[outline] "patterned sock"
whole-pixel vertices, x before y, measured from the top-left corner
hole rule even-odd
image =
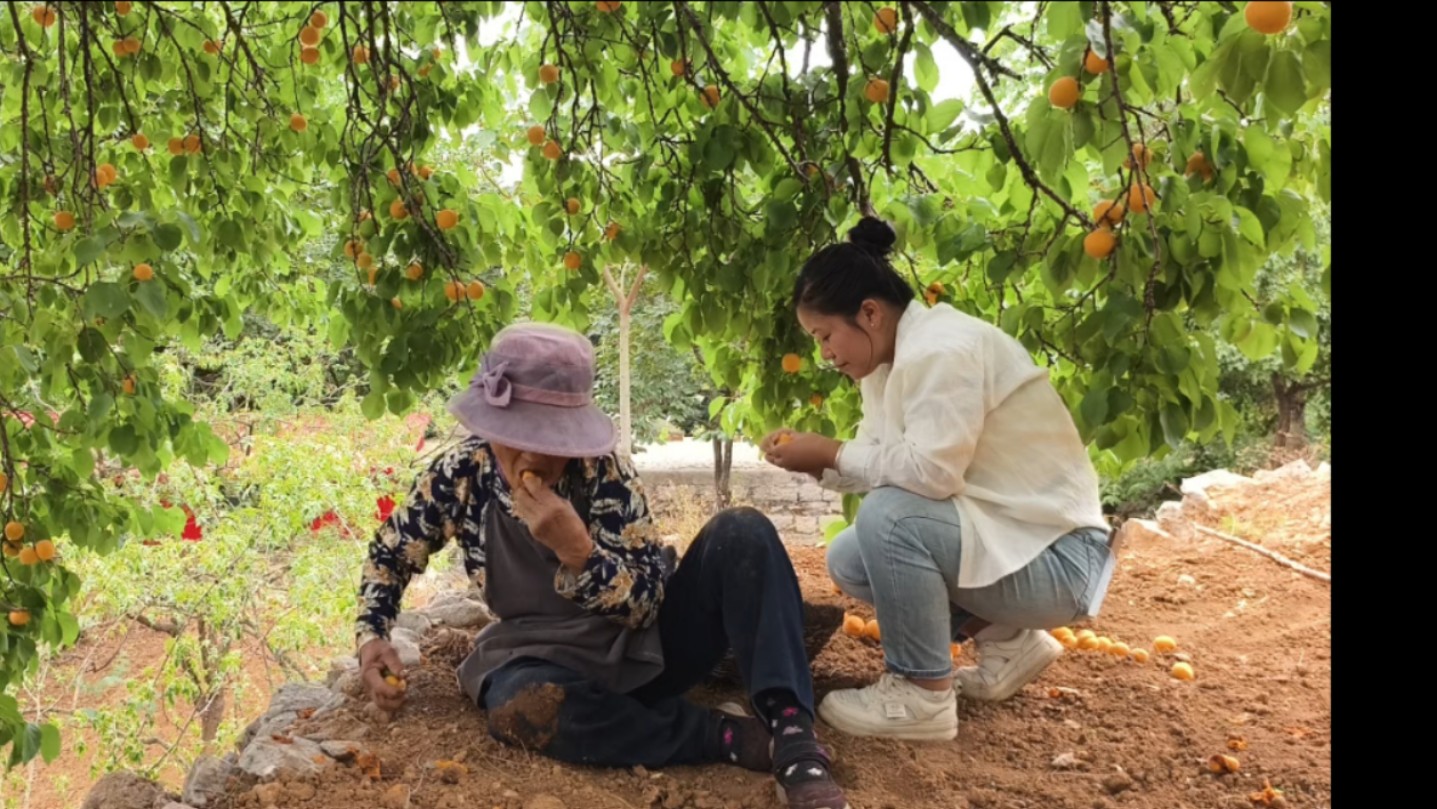
[[[828,758],[818,744],[813,725],[813,716],[801,706],[795,695],[786,691],[770,691],[761,696],[759,703],[764,709],[774,741],[773,759],[776,767],[774,774],[780,785],[787,789],[812,781],[831,780]]]

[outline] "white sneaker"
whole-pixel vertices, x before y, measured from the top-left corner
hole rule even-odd
[[[933,691],[916,686],[900,675],[885,672],[876,684],[859,689],[847,689],[830,692],[819,706],[818,714],[829,725],[850,735],[873,736],[922,741],[944,741],[956,738],[958,727],[956,694],[954,690]]]
[[[1004,641],[977,641],[978,665],[954,670],[955,683],[964,697],[977,700],[1000,701],[1010,697],[1035,678],[1063,653],[1063,645],[1046,631],[1024,629],[1011,639]]]

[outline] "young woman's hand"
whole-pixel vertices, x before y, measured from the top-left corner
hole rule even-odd
[[[761,440],[759,447],[762,454],[766,456],[771,452],[774,447],[781,443],[786,443],[798,434],[789,427],[784,427],[770,433]]]
[[[786,428],[765,438],[762,447],[765,458],[768,462],[788,471],[808,474],[819,479],[825,469],[836,468],[838,453],[842,442],[823,436],[810,433],[798,433]]]

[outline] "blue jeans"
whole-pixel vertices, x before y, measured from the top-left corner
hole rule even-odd
[[[796,575],[774,525],[757,510],[736,507],[717,514],[699,533],[668,580],[658,618],[665,668],[654,680],[629,693],[613,693],[577,671],[531,657],[508,662],[489,676],[482,699],[491,735],[503,742],[524,746],[565,762],[604,766],[661,766],[721,761],[717,717],[682,696],[706,679],[730,647],[757,716],[767,719],[760,695],[778,691],[789,693],[812,716],[814,697],[810,668],[803,641],[803,601]]]
[[[949,643],[965,638],[962,627],[974,617],[997,626],[1046,630],[1082,618],[1110,553],[1106,529],[1084,527],[1059,538],[1026,567],[982,588],[958,588],[961,530],[958,511],[950,500],[935,501],[898,488],[882,487],[866,495],[853,525],[836,536],[826,555],[830,575],[846,594],[876,606],[887,668],[898,674],[923,680],[947,677],[953,669]]]

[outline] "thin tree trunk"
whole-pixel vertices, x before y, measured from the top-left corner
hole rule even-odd
[[[1286,380],[1279,374],[1273,374],[1273,387],[1278,413],[1278,420],[1274,440],[1275,446],[1281,448],[1300,449],[1306,446],[1308,442],[1305,420],[1305,408],[1307,403],[1308,389],[1302,385]]]
[[[617,450],[618,454],[626,460],[631,458],[633,443],[631,401],[630,341],[632,307],[638,299],[648,268],[643,264],[626,294],[621,283],[627,282],[627,278],[616,279],[607,266],[603,272],[603,276],[615,299],[619,314],[620,364],[619,395],[620,423],[620,433]]]
[[[717,434],[712,440],[714,455],[715,510],[719,510],[729,507],[732,502],[731,479],[732,452],[733,444],[732,439]]]
[[[621,303],[619,310],[620,368],[620,430],[619,453],[627,460],[632,454],[631,370],[630,365],[630,339],[631,319],[629,307]]]

